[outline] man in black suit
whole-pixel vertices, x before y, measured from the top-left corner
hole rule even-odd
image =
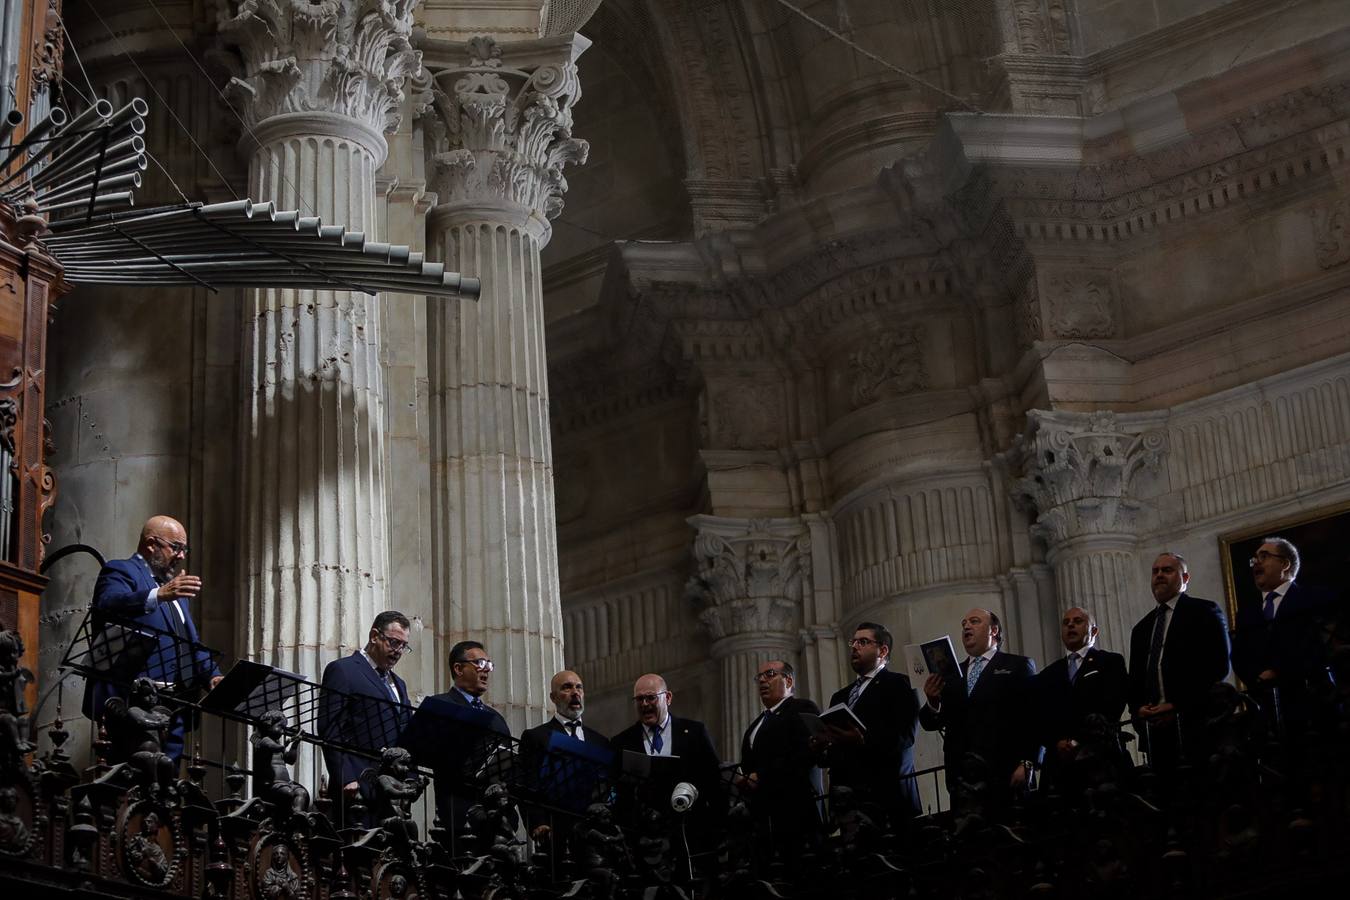
[[[814,702],[793,696],[796,676],[793,667],[785,660],[772,660],[761,664],[755,676],[763,709],[743,735],[740,753],[740,771],[737,782],[753,818],[759,845],[766,859],[776,852],[793,856],[805,845],[813,844],[819,835],[821,823],[818,798],[824,792],[820,767],[816,766],[810,746],[810,731],[802,717],[803,713],[815,715],[820,711]]]
[[[1247,688],[1272,716],[1271,722],[1299,733],[1306,725],[1309,714],[1308,687],[1310,679],[1325,679],[1326,652],[1322,639],[1322,624],[1331,607],[1327,594],[1294,581],[1302,565],[1296,546],[1282,537],[1268,537],[1262,543],[1249,562],[1254,582],[1261,596],[1239,601],[1232,647],[1232,666]]]
[[[831,787],[849,787],[857,801],[874,803],[883,815],[899,823],[908,820],[919,811],[918,793],[913,774],[913,747],[917,729],[918,702],[907,675],[887,669],[893,642],[891,634],[883,625],[864,621],[857,626],[850,641],[850,664],[858,679],[832,694],[830,705],[847,704],[866,730],[828,728],[820,741],[823,763],[829,767]]]
[[[319,734],[325,741],[369,752],[372,756],[354,755],[327,745],[322,751],[331,787],[341,790],[343,822],[347,822],[347,808],[361,795],[370,796],[360,780],[361,773],[369,768],[378,768],[378,754],[384,747],[393,745],[409,718],[409,697],[405,682],[393,672],[400,659],[411,651],[409,619],[401,612],[390,610],[379,613],[372,622],[365,647],[326,665],[322,676],[318,721]]]
[[[1004,652],[1001,623],[994,611],[978,608],[968,611],[961,622],[961,641],[968,658],[960,665],[961,679],[947,680],[936,674],[929,675],[923,688],[927,701],[918,713],[924,729],[944,731],[944,760],[947,786],[954,806],[960,803],[1002,805],[1009,799],[1010,790],[1025,787],[1035,740],[1029,721],[1029,697],[1036,666],[1030,658]],[[983,772],[972,768],[971,754],[983,760]]]
[[[704,722],[672,716],[669,710],[674,697],[661,675],[646,673],[635,682],[633,694],[639,720],[614,737],[611,744],[617,754],[625,751],[658,757],[679,757],[668,775],[655,775],[645,783],[636,798],[629,797],[629,818],[643,814],[631,801],[636,799],[665,815],[671,808],[670,800],[672,791],[679,782],[688,782],[697,789],[699,797],[687,814],[687,833],[691,842],[705,849],[715,846],[720,839],[725,817],[725,796],[720,779],[720,762]]]
[[[1091,742],[1089,716],[1099,715],[1115,733],[1126,705],[1128,677],[1125,659],[1122,655],[1095,647],[1098,629],[1090,614],[1082,607],[1071,607],[1062,616],[1061,638],[1068,655],[1052,663],[1035,677],[1035,710],[1038,715],[1038,737],[1043,755],[1043,767],[1047,781],[1056,781],[1077,757],[1082,746]],[[1121,746],[1117,735],[1113,748],[1118,755]]]
[[[1199,723],[1205,698],[1213,686],[1227,677],[1229,669],[1229,640],[1222,612],[1215,603],[1186,594],[1190,574],[1184,557],[1166,551],[1156,558],[1151,569],[1151,588],[1157,607],[1135,625],[1131,634],[1129,705],[1153,767],[1161,772],[1171,770],[1200,735]]]
[[[605,751],[612,750],[609,739],[592,727],[583,724],[584,702],[584,686],[580,675],[569,669],[554,674],[550,684],[550,697],[556,712],[546,723],[524,730],[521,737],[520,756],[528,784],[533,784],[536,798],[551,806],[584,807],[593,800],[606,798],[594,796],[597,791],[608,793],[609,773],[573,757],[559,768],[545,760],[552,735],[560,734]],[[559,833],[569,837],[571,822],[565,817],[557,820],[537,808],[526,813],[533,840],[540,841],[551,835],[554,825],[559,826]],[[560,779],[562,784],[549,783],[549,778]]]
[[[496,780],[493,762],[498,749],[510,747],[510,729],[501,714],[483,701],[494,666],[483,645],[477,641],[465,640],[454,645],[449,654],[452,688],[434,698],[478,711],[476,733],[457,745],[458,752],[433,763],[436,809],[442,826],[457,834],[462,829],[469,807],[477,801],[486,784]]]

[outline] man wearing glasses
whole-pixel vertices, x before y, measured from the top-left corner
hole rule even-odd
[[[213,689],[222,676],[208,652],[198,646],[199,636],[187,603],[201,591],[201,579],[181,571],[188,551],[185,527],[171,517],[161,515],[150,518],[142,529],[136,553],[129,559],[107,561],[100,572],[95,585],[92,605],[94,612],[131,626],[142,625],[158,631],[157,644],[140,675],[179,691],[189,690],[195,683],[204,682]],[[102,718],[105,703],[114,696],[125,697],[125,689],[91,679],[87,681],[82,712],[91,719]],[[185,725],[182,716],[176,716],[161,749],[176,763],[183,753]],[[100,617],[94,626],[101,630],[108,619]]]
[[[494,764],[496,750],[510,745],[510,729],[502,715],[482,700],[488,689],[494,666],[482,643],[466,639],[455,644],[448,655],[452,685],[448,691],[433,698],[478,711],[476,731],[453,753],[448,753],[439,761],[433,762],[433,770],[437,813],[442,825],[457,834],[463,826],[469,807],[478,801],[482,789],[499,775]],[[507,739],[503,741],[496,740],[494,733]]]
[[[831,787],[848,786],[859,801],[876,804],[880,813],[898,823],[906,822],[920,809],[913,774],[913,747],[917,730],[918,702],[907,675],[887,669],[893,642],[892,634],[882,625],[872,622],[861,622],[849,642],[851,667],[858,678],[833,694],[829,705],[846,704],[865,727],[866,732],[829,726],[817,745],[823,745],[823,763],[829,767]]]
[[[1135,625],[1131,633],[1128,703],[1155,771],[1172,771],[1189,745],[1185,738],[1189,730],[1198,735],[1200,723],[1188,719],[1201,716],[1202,705],[1212,686],[1228,677],[1229,665],[1228,633],[1221,610],[1213,601],[1192,597],[1186,592],[1190,576],[1185,558],[1166,550],[1156,558],[1151,569],[1151,588],[1156,607]]]
[[[785,660],[772,660],[761,664],[754,678],[763,709],[747,730],[741,742],[740,769],[736,782],[753,817],[758,846],[765,862],[777,851],[792,861],[805,845],[813,846],[819,836],[821,821],[817,798],[824,792],[821,769],[816,766],[810,746],[810,732],[801,714],[819,714],[816,703],[794,696],[795,670]]]
[[[1281,537],[1265,538],[1249,563],[1258,595],[1238,601],[1232,649],[1232,666],[1247,688],[1261,701],[1263,710],[1279,712],[1275,723],[1298,732],[1308,723],[1308,681],[1321,675],[1323,679],[1326,654],[1321,641],[1321,623],[1329,608],[1329,596],[1295,581],[1302,563],[1296,546]]]
[[[393,672],[400,659],[412,651],[410,640],[411,621],[401,612],[390,610],[379,613],[371,624],[366,645],[348,656],[329,662],[323,673],[318,725],[320,735],[328,742],[376,753],[395,743],[409,716],[409,696],[404,680]],[[346,808],[360,795],[368,795],[360,779],[363,771],[378,764],[372,757],[346,753],[326,745],[323,753],[331,787],[341,786],[344,825],[347,821]]]

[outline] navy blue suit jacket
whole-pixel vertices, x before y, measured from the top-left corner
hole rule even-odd
[[[95,585],[92,606],[95,616],[92,624],[95,634],[103,628],[104,618],[100,613],[115,617],[130,624],[145,625],[163,632],[141,675],[156,681],[180,683],[194,678],[207,679],[220,674],[209,653],[199,648],[189,653],[175,642],[180,630],[193,645],[200,643],[197,629],[186,603],[180,600],[155,603],[147,613],[147,598],[157,585],[148,563],[138,555],[128,559],[109,560],[100,572]],[[91,679],[86,684],[83,706],[84,715],[95,720],[102,715],[104,705],[110,697],[127,695],[126,689]],[[184,727],[181,718],[177,719],[163,746],[164,751],[176,760],[182,753]],[[176,604],[183,611],[182,621],[171,607]]]
[[[510,729],[502,714],[484,702],[484,711],[492,715],[487,728],[509,740],[502,742],[483,732],[474,740],[466,752],[449,759],[436,760],[432,764],[437,815],[443,827],[457,833],[462,830],[469,807],[477,802],[480,792],[471,785],[482,766],[499,747],[509,746],[511,735]],[[471,705],[462,692],[452,686],[447,692],[432,696],[467,708]]]
[[[411,715],[406,684],[397,674],[391,672],[402,706],[396,705],[371,663],[357,650],[350,655],[330,662],[323,671],[318,721],[319,735],[327,741],[335,741],[376,754],[385,747],[394,745]],[[358,779],[365,769],[379,766],[377,760],[325,747],[323,753],[329,777],[330,796],[339,796],[343,786]]]
[[[913,751],[917,730],[919,706],[907,674],[883,668],[861,695],[852,710],[866,728],[863,744],[859,747],[836,746],[828,752],[832,785],[848,786],[856,792],[855,799],[878,802],[892,814],[907,817],[917,813],[921,807],[914,777]],[[851,683],[837,690],[830,699],[830,706],[846,703],[852,687]]]
[[[1264,595],[1246,598],[1238,604],[1231,653],[1233,669],[1249,689],[1257,685],[1260,673],[1268,669],[1275,670],[1280,677],[1280,686],[1287,692],[1300,690],[1309,677],[1316,675],[1325,664],[1326,652],[1321,639],[1321,623],[1330,610],[1333,598],[1329,593],[1292,582],[1277,607],[1274,621],[1266,622],[1263,612]]]

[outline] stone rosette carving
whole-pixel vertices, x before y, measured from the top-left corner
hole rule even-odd
[[[851,402],[854,410],[885,398],[899,396],[925,389],[929,383],[923,357],[924,327],[918,323],[882,331],[870,339],[865,347],[850,354],[848,362],[851,376]]]
[[[1167,449],[1165,434],[1148,418],[1118,415],[1107,410],[1087,414],[1030,411],[1028,431],[1018,438],[1010,455],[1020,462],[1021,477],[1016,477],[1012,489],[1013,497],[1037,515],[1032,532],[1051,545],[1085,535],[1135,533],[1144,505],[1136,497],[1140,475],[1159,470]]]
[[[802,599],[811,582],[811,543],[808,528],[794,520],[723,520],[702,516],[690,520],[699,529],[692,546],[696,570],[686,586],[686,594],[704,607],[699,615],[700,623],[714,640],[739,635],[769,634],[795,635],[800,628]]]
[[[1314,207],[1309,213],[1313,222],[1316,258],[1319,266],[1324,269],[1330,269],[1350,261],[1350,200],[1342,199],[1333,204]]]
[[[1116,330],[1112,282],[1110,272],[1084,270],[1053,271],[1044,278],[1044,293],[1050,307],[1049,324],[1052,331],[1059,338],[1096,338],[1113,336]]]
[[[231,78],[227,92],[251,128],[273,117],[290,113],[323,112],[351,117],[379,133],[390,133],[398,128],[405,81],[421,69],[421,53],[410,46],[415,0],[216,0],[218,27],[222,40],[239,48],[243,59],[243,75]]]
[[[572,108],[581,95],[573,44],[554,42],[571,52],[557,52],[551,60],[516,66],[504,63],[502,47],[491,37],[478,36],[465,43],[466,62],[438,72],[427,104],[437,112],[428,129],[434,170],[433,184],[442,204],[504,201],[551,220],[561,213],[567,182],[561,171],[566,164],[585,164],[590,144],[572,136]]]

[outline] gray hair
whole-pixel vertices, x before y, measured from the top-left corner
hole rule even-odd
[[[1291,567],[1290,577],[1292,581],[1297,575],[1301,566],[1301,562],[1299,552],[1293,543],[1283,537],[1265,537],[1261,543],[1266,544],[1274,544],[1280,551],[1280,555],[1288,561]]]

